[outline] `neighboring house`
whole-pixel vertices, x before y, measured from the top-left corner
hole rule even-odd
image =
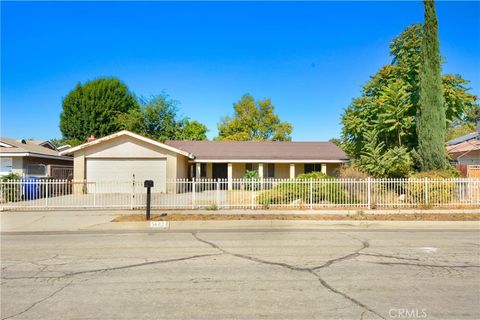
[[[480,165],[480,120],[477,124],[477,131],[447,142],[447,151],[454,164],[467,165]]]
[[[169,141],[162,143],[125,130],[63,151],[59,154],[74,156],[74,180],[81,180],[85,179],[90,182],[139,181],[150,179],[154,180],[156,187],[166,191],[166,181],[172,179],[206,178],[211,179],[234,179],[243,178],[246,170],[258,170],[260,177],[267,178],[295,178],[298,174],[315,171],[321,171],[331,175],[340,165],[349,161],[347,155],[333,143],[329,142],[248,142],[226,141]]]
[[[0,137],[0,175],[2,176],[14,173],[26,177],[51,177],[59,179],[66,179],[72,176],[72,170],[73,158],[68,156],[61,156],[55,146],[48,141],[24,140],[18,140]]]

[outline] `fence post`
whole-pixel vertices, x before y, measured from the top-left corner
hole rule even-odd
[[[97,190],[96,185],[97,185],[96,182],[92,184],[93,186],[93,204],[95,208],[96,206],[96,194],[97,192],[96,188]]]
[[[251,193],[251,209],[254,209],[254,182],[253,184],[254,179],[252,177],[251,182],[251,191],[250,189]]]
[[[309,180],[309,205],[311,211],[313,208],[313,180],[311,177]]]
[[[196,191],[195,184],[195,178],[192,178],[192,209],[196,208],[195,207],[196,195],[195,196]]]
[[[48,207],[48,198],[49,194],[48,190],[49,190],[48,184],[48,180],[44,180],[45,194],[45,205],[47,209]]]
[[[425,205],[428,205],[428,201],[429,203],[428,198],[428,177],[425,177]]]
[[[217,208],[220,208],[220,184],[218,180],[218,177],[216,180],[216,204]]]
[[[135,180],[132,180],[132,187],[131,191],[130,204],[130,209],[133,210],[134,206],[133,199],[134,201],[135,184]]]
[[[371,179],[369,176],[367,179],[367,193],[368,191],[367,198],[368,203],[367,206],[368,204],[368,209],[371,209]]]

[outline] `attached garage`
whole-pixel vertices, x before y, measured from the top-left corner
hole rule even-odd
[[[167,192],[167,180],[188,178],[188,161],[194,157],[186,152],[145,137],[126,131],[122,131],[115,134],[92,141],[65,151],[64,154],[74,154],[74,180],[86,180],[89,184],[88,191],[94,190],[98,193],[131,193],[134,182],[137,188],[143,188],[144,180],[154,180],[154,192]]]
[[[128,192],[131,190],[124,190],[128,185],[134,181],[143,185],[144,180],[154,180],[155,192],[165,192],[166,170],[166,158],[162,159],[142,159],[120,158],[86,158],[86,181],[93,182],[99,185],[103,183],[108,183],[108,189],[115,189],[110,192]],[[108,192],[107,188],[100,186],[103,192]],[[109,182],[115,182],[118,184],[113,184]]]

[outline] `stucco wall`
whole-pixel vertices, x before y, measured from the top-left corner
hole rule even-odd
[[[343,164],[337,163],[328,163],[327,166],[327,175],[332,176],[336,176],[337,174],[337,169]]]
[[[469,152],[469,153],[457,158],[458,163],[468,165],[480,165],[480,151],[471,151],[473,152]]]
[[[232,170],[232,175],[234,179],[239,179],[244,178],[246,168],[245,163],[233,163],[232,166],[233,172]]]
[[[279,163],[275,164],[275,178],[282,179],[286,179],[290,178],[290,164],[288,163]],[[264,164],[264,166],[267,166],[267,164]]]
[[[21,157],[12,157],[12,173],[14,173],[21,176],[24,172],[23,165],[23,158]]]
[[[177,174],[176,179],[187,179],[188,177],[188,169],[189,167],[188,162],[188,158],[182,155],[177,155],[176,160],[177,158],[176,171],[177,169]]]

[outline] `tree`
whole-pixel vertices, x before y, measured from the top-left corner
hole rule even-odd
[[[281,122],[279,116],[274,113],[274,108],[269,98],[255,102],[254,97],[246,93],[238,102],[233,105],[234,109],[234,113],[233,117],[225,117],[218,126],[219,134],[217,140],[253,141],[264,141],[268,140],[279,141],[287,141],[291,140],[292,126],[289,122]]]
[[[172,140],[207,140],[206,134],[207,130],[206,126],[196,121],[191,121],[186,118],[182,118],[178,116],[178,101],[172,100],[167,95],[163,94],[141,100],[141,107],[137,109],[132,109],[128,114],[124,114],[119,118],[122,128],[151,138],[159,141]]]
[[[118,79],[112,77],[110,78],[99,78],[82,84],[78,83],[74,89],[68,93],[62,102],[63,111],[60,116],[60,129],[65,140],[85,142],[86,138],[92,134],[98,137],[106,136],[119,130],[121,126],[118,120],[121,116],[133,110],[137,110],[139,106],[135,96],[128,90],[127,86]]]
[[[423,33],[421,25],[416,24],[408,27],[396,38],[391,41],[390,52],[393,58],[391,64],[383,66],[364,86],[361,97],[354,99],[342,116],[342,147],[354,160],[359,158],[366,143],[365,132],[377,131],[378,140],[385,144],[384,153],[393,148],[399,146],[405,147],[409,153],[418,147],[417,128],[417,112],[419,108],[419,80],[420,56]],[[468,82],[459,75],[453,75],[447,74],[442,77],[443,90],[445,102],[446,116],[445,122],[450,126],[459,126],[466,121],[472,121],[478,114],[477,97],[469,93]]]
[[[438,37],[438,27],[433,0],[424,0],[425,14],[425,21],[422,41],[421,60],[419,77],[420,83],[420,93],[418,113],[418,123],[417,127],[418,137],[418,154],[420,158],[420,167],[422,171],[427,171],[446,168],[447,162],[447,157],[444,144],[446,129],[446,113],[443,94],[441,71],[440,51]]]

